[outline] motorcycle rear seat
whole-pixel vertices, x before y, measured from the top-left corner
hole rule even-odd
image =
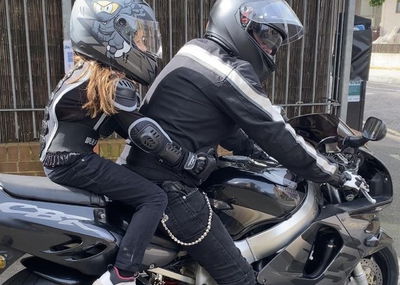
[[[105,206],[106,202],[104,197],[81,189],[67,186],[63,186],[55,183],[46,177],[25,176],[5,174],[0,174],[0,187],[2,187],[5,192],[14,197],[29,200],[35,200],[49,202],[68,204],[91,206]]]

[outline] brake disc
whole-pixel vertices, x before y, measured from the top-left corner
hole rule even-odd
[[[362,259],[360,262],[363,269],[366,275],[368,283],[368,285],[383,285],[383,278],[382,271],[376,262],[372,259]]]

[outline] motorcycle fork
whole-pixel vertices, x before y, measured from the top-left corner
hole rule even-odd
[[[368,285],[368,281],[365,273],[362,267],[361,263],[358,263],[354,270],[352,274],[355,282],[355,284],[360,285]]]

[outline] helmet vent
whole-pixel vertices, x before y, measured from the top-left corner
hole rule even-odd
[[[121,17],[118,21],[118,25],[122,26],[126,26],[127,22],[126,23],[126,19],[122,18]]]
[[[121,80],[120,79],[119,84],[127,88],[134,89],[135,89],[133,83],[129,82],[131,81],[125,80]]]

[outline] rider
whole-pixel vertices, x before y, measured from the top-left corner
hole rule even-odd
[[[165,166],[173,171],[185,171],[196,178],[206,167],[207,157],[184,150],[174,143],[155,121],[138,113],[138,102],[137,83],[150,84],[156,75],[157,59],[161,57],[161,43],[159,29],[152,10],[144,0],[116,0],[112,1],[76,0],[71,14],[71,36],[76,57],[76,64],[72,71],[63,78],[53,92],[45,112],[41,134],[41,153],[40,158],[50,179],[56,183],[85,189],[132,206],[136,211],[121,242],[115,265],[105,272],[94,284],[102,285],[119,284],[135,284],[135,279],[143,258],[145,250],[155,231],[167,204],[167,196],[161,188],[139,175],[122,166],[101,157],[93,152],[99,138],[108,136],[115,131],[121,136],[129,139],[141,149],[156,156]]]
[[[191,151],[213,148],[234,134],[239,134],[244,142],[246,137],[241,133],[240,128],[266,152],[295,173],[304,178],[317,182],[326,182],[339,187],[344,183],[337,167],[317,153],[315,149],[304,141],[272,106],[263,89],[261,83],[275,68],[274,57],[280,47],[303,37],[303,27],[296,15],[284,0],[218,0],[212,9],[205,37],[188,42],[169,63],[155,80],[148,93],[141,111],[146,115],[158,121],[174,140]],[[252,268],[243,258],[219,219],[215,214],[209,216],[210,207],[206,199],[196,188],[192,178],[184,174],[178,174],[168,170],[155,159],[133,147],[126,159],[129,168],[161,184],[166,191],[169,199],[164,223],[179,244],[187,245],[187,252],[203,266],[219,284],[242,285],[255,284]],[[230,144],[248,150],[249,155],[253,151],[251,146],[244,147],[242,143]],[[351,187],[358,187],[353,183]]]

